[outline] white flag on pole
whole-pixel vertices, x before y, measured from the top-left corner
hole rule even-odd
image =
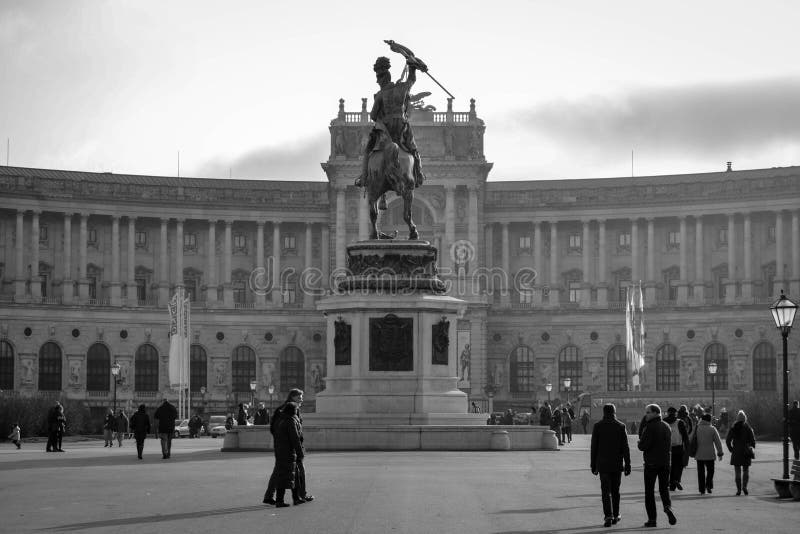
[[[188,308],[186,300],[183,296],[183,288],[179,287],[173,296],[168,306],[170,317],[170,344],[168,369],[170,386],[174,389],[185,388],[188,381],[188,349],[189,339]]]

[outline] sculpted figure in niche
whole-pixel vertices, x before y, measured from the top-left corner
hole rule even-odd
[[[471,354],[471,348],[469,343],[466,343],[459,357],[460,363],[460,368],[461,372],[460,380],[465,382],[469,382],[470,378]]]
[[[80,382],[81,360],[71,360],[69,364],[70,368],[69,376],[69,380],[71,385],[78,385]]]
[[[494,371],[492,375],[494,379],[494,385],[499,388],[503,383],[503,365],[498,362],[494,364]]]
[[[697,386],[697,363],[693,360],[688,360],[685,365],[687,373],[687,386]]]
[[[33,360],[30,359],[21,361],[23,362],[21,379],[23,383],[33,383],[34,371],[34,366],[35,364]]]
[[[335,135],[334,145],[334,149],[335,155],[344,155],[345,153],[344,142],[344,138],[341,130],[339,128]]]
[[[216,376],[216,385],[221,386],[225,385],[226,381],[226,372],[225,365],[222,361],[215,364],[214,368]]]
[[[262,362],[262,381],[264,385],[268,387],[271,384],[273,384],[275,365],[273,362]]]
[[[324,389],[322,377],[323,373],[321,366],[319,364],[315,364],[311,370],[311,381],[313,389],[318,392]]]
[[[738,360],[734,360],[734,368],[735,384],[744,384],[745,380],[746,362],[740,359],[736,359]]]

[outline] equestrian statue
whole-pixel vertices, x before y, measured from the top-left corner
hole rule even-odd
[[[386,210],[385,193],[393,191],[404,200],[403,217],[409,228],[409,240],[417,240],[419,236],[412,218],[412,208],[414,189],[421,186],[426,178],[421,167],[421,160],[408,119],[408,112],[412,97],[410,91],[416,80],[416,71],[420,70],[430,76],[427,65],[413,54],[411,50],[391,40],[386,40],[391,50],[402,55],[407,62],[399,81],[391,82],[390,61],[388,57],[378,57],[373,67],[380,89],[375,95],[370,117],[374,124],[363,157],[362,172],[355,182],[356,186],[363,187],[369,208],[371,227],[370,239],[390,239],[395,236],[379,232],[377,227],[378,209]]]

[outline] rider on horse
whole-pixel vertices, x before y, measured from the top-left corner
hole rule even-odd
[[[423,184],[425,178],[421,168],[420,158],[412,131],[407,118],[407,111],[409,103],[409,93],[416,80],[416,69],[427,72],[427,65],[413,56],[407,58],[408,77],[405,81],[399,80],[395,82],[391,82],[390,61],[387,57],[379,57],[373,67],[377,78],[377,82],[381,88],[379,92],[374,95],[374,104],[370,114],[371,119],[375,122],[375,127],[372,131],[363,158],[362,173],[356,180],[355,185],[365,187],[367,180],[369,155],[375,150],[379,150],[383,148],[380,142],[384,132],[403,150],[412,155],[414,159],[413,173],[416,188]]]

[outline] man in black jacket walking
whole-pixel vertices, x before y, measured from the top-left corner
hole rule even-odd
[[[591,442],[590,465],[592,474],[599,475],[601,484],[601,495],[605,521],[604,526],[608,527],[619,522],[620,486],[622,472],[626,476],[630,475],[631,469],[630,454],[625,424],[616,419],[615,406],[609,403],[603,406],[603,419],[594,425]]]
[[[648,520],[643,527],[657,527],[657,515],[654,492],[654,487],[657,479],[659,488],[660,497],[670,524],[674,525],[677,521],[671,507],[669,488],[671,449],[671,430],[669,425],[662,420],[660,407],[655,404],[651,404],[646,407],[644,428],[641,433],[637,448],[643,452],[645,499],[645,504]]]
[[[171,444],[175,428],[175,421],[178,415],[175,406],[170,403],[165,397],[161,406],[156,411],[154,415],[162,449],[162,459],[168,459],[171,455]]]

